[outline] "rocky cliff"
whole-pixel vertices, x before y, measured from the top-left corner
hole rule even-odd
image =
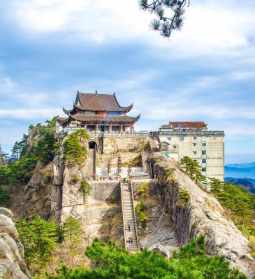
[[[18,234],[13,221],[12,220],[13,217],[12,212],[4,208],[0,208],[0,277],[5,279],[9,278],[16,279],[26,279],[30,278],[24,259],[24,254],[23,247],[19,240]]]
[[[238,268],[251,277],[255,272],[254,260],[250,255],[249,243],[228,217],[225,211],[213,195],[204,191],[179,169],[176,162],[167,160],[157,155],[158,145],[152,146],[146,157],[142,159],[144,166],[154,178],[150,185],[149,195],[145,200],[149,216],[146,229],[139,230],[141,246],[153,250],[158,250],[169,257],[176,249],[198,235],[205,235],[208,253],[213,255],[217,254],[223,256],[231,262],[233,266]],[[109,239],[123,244],[123,227],[120,203],[119,182],[114,180],[90,181],[91,191],[85,197],[81,190],[81,181],[86,180],[91,167],[89,159],[82,167],[74,166],[70,167],[64,163],[60,156],[56,156],[54,161],[45,166],[38,164],[30,181],[24,188],[17,189],[13,196],[13,211],[19,216],[31,216],[37,214],[47,218],[54,216],[58,222],[63,223],[70,215],[81,221],[84,233],[84,238],[89,245],[94,238]],[[102,169],[116,169],[119,165],[124,167],[140,154],[140,145],[144,145],[144,141],[140,139],[130,139],[126,141],[121,138],[113,140],[107,138],[108,143],[104,155],[98,155],[97,166]],[[137,196],[139,183],[134,183],[134,191]]]
[[[152,158],[153,166],[153,173],[158,182],[158,190],[161,201],[161,206],[168,214],[169,218],[168,222],[174,228],[175,236],[179,245],[183,245],[196,236],[201,235],[205,236],[208,253],[212,255],[221,255],[230,261],[233,266],[241,270],[251,278],[255,273],[255,262],[250,254],[251,250],[249,246],[249,242],[242,234],[228,217],[225,211],[215,197],[211,194],[206,192],[197,185],[186,175],[179,169],[175,161],[164,160],[162,157]]]

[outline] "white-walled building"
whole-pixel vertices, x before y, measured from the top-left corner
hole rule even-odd
[[[209,131],[205,122],[170,122],[170,123],[161,127],[159,131],[159,136],[161,144],[161,149],[167,157],[179,160],[186,156],[188,156],[197,161],[201,165],[202,174],[209,178],[216,178],[222,181],[224,180],[224,131]]]

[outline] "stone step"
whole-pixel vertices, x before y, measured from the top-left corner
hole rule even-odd
[[[139,247],[138,245],[136,232],[137,234],[136,225],[134,211],[134,206],[132,198],[132,190],[131,188],[132,186],[126,183],[121,183],[120,188],[121,186],[121,202],[122,206],[123,222],[123,227],[125,242],[125,246],[127,250],[132,251],[137,251]],[[129,240],[133,240],[130,244]]]

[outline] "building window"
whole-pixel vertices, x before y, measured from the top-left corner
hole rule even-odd
[[[171,137],[166,138],[170,141],[171,141]]]
[[[206,155],[206,150],[202,150],[202,155]]]
[[[208,161],[206,159],[202,159],[202,163],[206,163]]]
[[[205,141],[203,144],[202,142],[202,146],[206,146],[206,145]]]
[[[120,126],[112,126],[112,132],[117,133],[119,133],[121,129],[120,130]]]
[[[206,168],[202,168],[202,172],[206,172]]]
[[[173,145],[173,148],[176,149],[178,147],[175,145]]]
[[[197,138],[198,137],[194,136],[193,139],[196,140]]]
[[[87,125],[87,130],[90,131],[95,131],[96,129],[96,125]]]
[[[196,146],[198,144],[194,143],[193,142],[193,146]]]
[[[184,141],[184,136],[181,136],[180,139],[182,141]]]
[[[197,153],[197,151],[193,151],[193,154],[196,155]]]

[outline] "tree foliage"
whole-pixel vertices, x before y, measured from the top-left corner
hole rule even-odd
[[[197,240],[193,240],[190,244],[180,249],[170,261],[159,254],[145,250],[137,253],[129,254],[126,250],[122,249],[111,243],[107,244],[96,240],[87,250],[86,255],[91,259],[94,269],[85,269],[81,268],[71,269],[64,267],[60,269],[57,276],[49,277],[52,279],[106,279],[130,279],[128,278],[137,279],[213,279],[217,278],[226,279],[245,279],[246,277],[237,271],[231,269],[229,263],[221,257],[215,256],[207,256],[203,238],[198,238]]]
[[[140,4],[141,8],[152,13],[156,15],[156,19],[152,20],[152,25],[153,29],[160,32],[162,36],[170,37],[173,31],[181,28],[183,24],[183,16],[185,11],[185,7],[189,5],[189,0],[140,0]]]
[[[10,160],[9,164],[0,166],[0,185],[11,185],[20,183],[24,184],[28,182],[32,175],[35,167],[38,162],[45,164],[52,161],[58,150],[58,145],[57,141],[55,137],[55,129],[56,119],[54,118],[51,120],[46,122],[46,124],[38,124],[35,126],[30,126],[29,131],[30,136],[24,135],[21,141],[15,143],[12,152],[12,160]]]
[[[251,236],[255,237],[255,226],[254,222],[255,210],[255,195],[249,192],[245,189],[236,185],[231,184],[222,182],[216,179],[211,179],[211,190],[220,202],[223,207],[227,209],[233,221],[244,234],[249,237]]]
[[[0,188],[0,207],[7,207],[9,203],[10,197],[8,192],[1,187]]]
[[[79,165],[83,164],[87,157],[87,152],[88,154],[87,147],[87,142],[89,138],[89,136],[85,129],[79,129],[74,132],[69,135],[68,135],[63,144],[64,150],[64,157],[67,162],[69,165],[73,165],[77,164]]]
[[[80,242],[81,238],[82,231],[80,221],[72,217],[68,217],[66,221],[64,223],[63,227],[63,231],[64,239],[71,242]]]
[[[82,192],[84,196],[88,196],[91,192],[92,191],[92,187],[91,186],[87,180],[83,179],[80,183],[80,189],[78,189]]]
[[[49,260],[51,255],[55,248],[58,240],[58,229],[56,223],[52,221],[45,220],[38,216],[36,216],[30,220],[22,219],[17,222],[17,228],[21,241],[24,246],[25,252],[25,257],[30,267],[35,265],[39,268],[42,266],[46,265]]]
[[[180,164],[182,171],[186,173],[189,177],[197,183],[200,182],[204,181],[205,177],[201,174],[201,169],[199,163],[196,161],[187,156],[186,156],[181,159]]]
[[[5,165],[7,161],[7,159],[6,155],[3,151],[1,147],[1,144],[0,147],[0,166]]]

